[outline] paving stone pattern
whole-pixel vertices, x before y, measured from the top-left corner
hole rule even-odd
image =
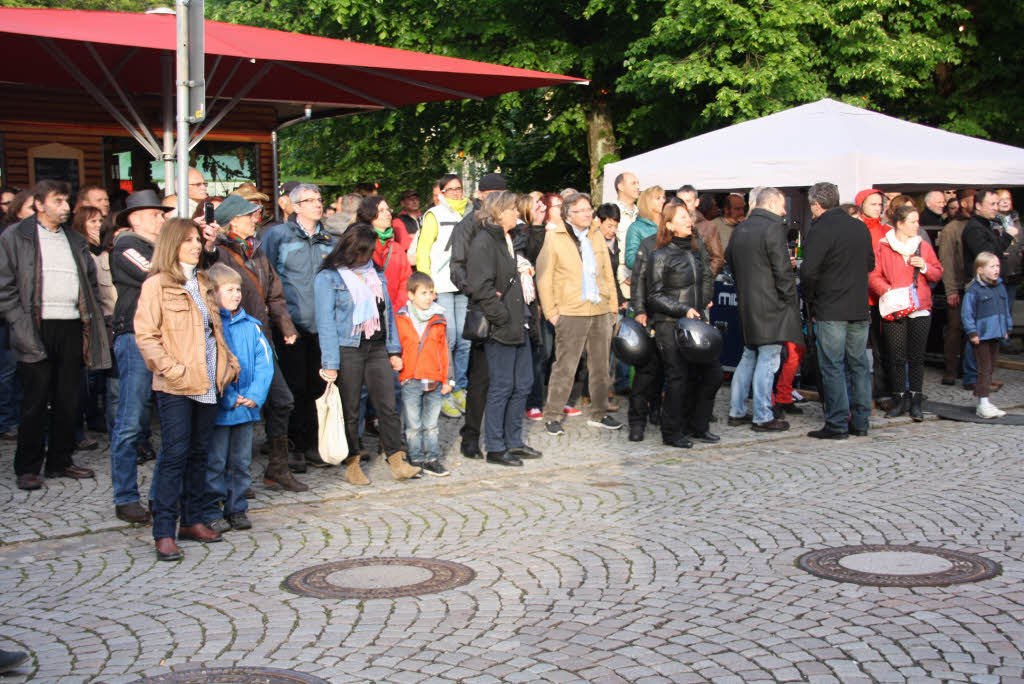
[[[250,532],[230,532],[220,544],[183,543],[183,563],[156,563],[149,527],[130,527],[113,518],[108,474],[91,481],[50,480],[41,492],[20,492],[6,475],[0,483],[0,648],[31,650],[34,662],[3,681],[124,683],[198,667],[265,667],[299,671],[332,682],[596,682],[915,681],[1024,682],[1024,485],[1021,428],[930,420],[920,425],[874,417],[872,437],[821,443],[802,436],[821,422],[820,407],[812,406],[791,432],[768,437],[717,423],[724,443],[686,451],[666,449],[653,434],[640,445],[627,442],[624,434],[587,428],[584,419],[568,419],[565,437],[541,436],[535,423],[529,441],[546,456],[514,471],[449,456],[452,477],[394,484],[379,461],[371,470],[372,486],[358,490],[345,484],[337,467],[310,472],[311,492],[285,495],[257,487]],[[883,588],[831,582],[802,572],[794,561],[809,549],[864,544],[916,544],[980,554],[1003,565],[1003,575],[977,583],[925,588]],[[365,600],[302,598],[280,588],[287,575],[321,563],[368,557],[438,558],[471,566],[477,577],[460,587],[423,596]],[[993,397],[1000,406],[1024,405],[1024,374],[1000,371],[1008,386]],[[966,392],[929,383],[925,391],[939,400],[970,402]],[[108,456],[102,451],[75,457],[83,464],[103,469]],[[11,447],[0,449],[0,471],[11,473]],[[450,447],[457,421],[445,421],[445,444]],[[725,418],[724,389],[716,413]],[[151,468],[142,468],[144,493]]]

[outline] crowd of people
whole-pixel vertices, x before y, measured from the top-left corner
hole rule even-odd
[[[801,413],[792,384],[813,344],[826,423],[808,436],[826,440],[868,435],[873,400],[892,416],[922,419],[923,365],[935,287],[944,287],[947,315],[944,383],[953,384],[961,372],[983,418],[1003,415],[989,400],[1000,344],[1012,330],[1011,307],[1022,272],[1018,217],[1004,191],[929,192],[920,208],[912,197],[868,189],[843,206],[836,185],[818,182],[806,193],[812,224],[796,235],[785,222],[787,196],[771,186],[723,195],[714,203],[687,184],[671,192],[626,173],[615,179],[616,200],[596,207],[581,191],[512,193],[499,173],[484,174],[470,199],[459,176],[447,173],[435,183],[431,207],[422,212],[416,190],[402,192],[398,214],[370,183],[326,206],[318,186],[290,181],[277,190],[280,221],[265,216],[271,198],[246,183],[225,197],[209,197],[201,171],[190,168],[187,216],[177,216],[176,199],[146,188],[129,195],[118,212],[98,185],[79,189],[72,213],[68,187],[45,179],[29,191],[0,190],[6,218],[0,241],[0,438],[17,441],[14,465],[18,488],[40,489],[45,477],[94,478],[72,455],[91,446],[84,429],[108,432],[115,516],[130,523],[151,523],[159,560],[180,560],[176,539],[215,542],[231,529],[248,529],[254,428],[262,420],[266,435],[264,485],[290,491],[309,489],[294,476],[327,464],[319,454],[316,402],[330,383],[338,383],[348,449],[343,476],[353,485],[367,485],[365,435],[375,434],[391,475],[399,481],[449,474],[439,444],[439,416],[463,417],[459,450],[464,457],[513,468],[543,455],[524,441],[525,420],[542,421],[547,435],[565,435],[564,422],[582,414],[594,430],[620,430],[616,394],[628,394],[628,440],[641,442],[649,425],[658,426],[663,444],[677,448],[720,441],[712,430],[714,401],[724,379],[717,328],[709,324],[717,275],[735,282],[743,350],[732,377],[727,425],[762,432],[788,431],[787,415]],[[157,459],[145,507],[139,494],[138,464]],[[158,453],[149,440],[154,408],[162,430]]]

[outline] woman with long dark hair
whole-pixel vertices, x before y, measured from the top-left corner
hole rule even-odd
[[[700,319],[713,298],[713,280],[709,256],[701,240],[693,231],[693,217],[683,204],[672,204],[663,209],[657,235],[656,248],[649,258],[646,279],[646,311],[655,329],[655,338],[668,384],[664,399],[661,428],[664,444],[686,449],[693,446],[687,435],[706,441],[717,441],[717,437],[708,432],[715,395],[722,383],[723,377],[721,366],[717,359],[707,363],[694,363],[684,357],[677,341],[677,324],[682,317]]]
[[[218,394],[238,377],[239,365],[223,337],[216,290],[205,274],[197,270],[202,248],[199,226],[191,220],[178,218],[164,224],[156,241],[150,274],[141,289],[134,321],[135,335],[140,354],[153,374],[153,383],[162,431],[162,443],[154,472],[153,495],[153,530],[158,561],[176,561],[182,558],[174,537],[205,543],[220,541],[222,536],[203,524],[201,518],[206,496],[207,453],[217,413]]]
[[[328,383],[336,382],[340,372],[344,379],[340,392],[350,456],[346,460],[346,478],[352,485],[370,484],[360,466],[358,423],[361,388],[365,384],[378,416],[379,436],[393,476],[400,481],[419,475],[420,469],[406,463],[401,424],[396,410],[394,372],[402,369],[402,352],[386,278],[375,269],[372,257],[379,237],[367,223],[357,223],[346,230],[331,253],[324,259],[322,269],[314,279],[314,294],[322,364],[320,375]]]

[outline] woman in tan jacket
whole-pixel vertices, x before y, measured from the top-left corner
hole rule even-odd
[[[207,450],[216,419],[218,394],[237,377],[239,366],[223,339],[216,291],[206,275],[196,270],[202,248],[199,228],[193,221],[179,218],[168,221],[161,230],[155,246],[151,274],[142,286],[134,321],[136,342],[147,367],[153,372],[153,383],[160,420],[162,445],[155,468],[152,499],[154,535],[158,560],[173,561],[183,558],[174,540],[180,510],[181,523],[177,538],[206,542],[221,541],[221,535],[208,528],[200,518],[205,499]]]

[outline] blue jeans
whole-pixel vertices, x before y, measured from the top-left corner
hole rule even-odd
[[[148,433],[152,407],[152,373],[148,370],[136,344],[134,334],[121,334],[114,340],[114,353],[116,357],[119,375],[117,393],[117,413],[111,438],[111,474],[115,506],[140,501],[137,481],[137,456],[136,445],[139,439]],[[167,438],[165,433],[162,440],[166,444]]]
[[[490,341],[484,344],[490,379],[486,403],[484,429],[486,452],[501,452],[524,445],[522,431],[527,396],[531,390],[533,378],[532,359],[529,341],[513,346]]]
[[[155,392],[162,434],[161,445],[154,474],[152,491],[154,539],[175,537],[179,513],[182,527],[189,527],[203,522],[203,507],[206,500],[206,472],[208,452],[217,413],[217,405],[197,402],[184,396]]]
[[[780,364],[782,344],[767,344],[755,346],[745,346],[741,359],[735,369],[730,386],[730,417],[742,417],[746,415],[746,400],[753,387],[753,423],[763,423],[773,421],[772,402],[772,394],[775,374]]]
[[[442,403],[440,384],[431,391],[425,391],[422,380],[410,379],[401,384],[401,408],[405,423],[405,438],[409,463],[416,464],[438,459],[440,455],[438,422]]]
[[[232,514],[246,511],[248,507],[244,493],[251,484],[250,467],[252,458],[253,428],[255,423],[250,422],[236,425],[215,427],[210,442],[206,470],[206,499],[203,505],[203,522],[207,524],[212,521]]]
[[[6,432],[18,427],[20,416],[20,408],[22,396],[21,388],[16,375],[17,365],[15,358],[9,348],[9,331],[7,322],[0,322],[0,432]]]
[[[868,430],[871,407],[871,380],[866,347],[869,322],[865,321],[816,321],[815,326],[817,341],[817,353],[821,378],[826,427],[834,431],[846,433],[850,427],[859,430]],[[852,392],[847,392],[847,374]]]
[[[471,342],[462,337],[468,303],[468,297],[459,293],[442,293],[437,295],[437,303],[445,309],[447,341],[452,360],[453,390],[464,390],[467,386],[467,374]]]

